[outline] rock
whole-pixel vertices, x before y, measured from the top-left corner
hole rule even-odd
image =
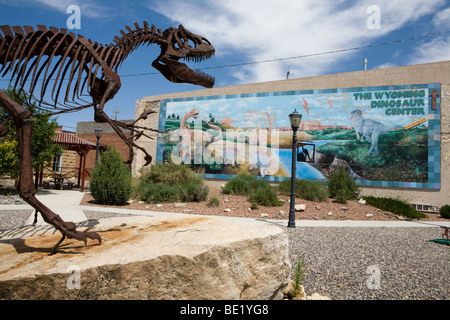
[[[184,203],[175,203],[174,207],[177,208],[186,207],[186,204]]]
[[[247,209],[249,213],[250,211],[251,213],[252,209],[250,207]]]
[[[164,205],[160,204],[155,205],[158,207],[162,207]]]
[[[327,214],[328,216],[332,216],[333,213],[332,212],[328,212]]]
[[[216,218],[187,216],[182,214],[162,214],[154,217],[136,216],[105,219],[81,222],[78,228],[98,232],[104,240],[101,245],[89,239],[86,247],[82,242],[67,238],[56,255],[48,256],[49,249],[62,237],[48,226],[35,227],[31,233],[28,228],[14,229],[14,233],[2,234],[0,244],[0,255],[2,259],[0,266],[0,298],[10,300],[72,299],[91,300],[97,299],[112,300],[162,299],[187,300],[250,300],[281,299],[289,278],[291,267],[288,254],[288,237],[283,228],[258,221],[233,222]]]
[[[231,212],[231,209],[227,208],[223,210],[225,211],[223,212]]]
[[[308,296],[307,295],[306,300],[332,300],[329,297],[321,295],[320,294],[315,292],[310,296]]]
[[[366,204],[366,200],[365,200],[361,198],[361,199],[358,200],[358,203],[363,204],[363,205]]]
[[[298,204],[300,205],[295,205],[295,211],[300,212],[301,212],[305,211],[306,207],[306,205],[304,204]]]
[[[373,217],[373,214],[369,214],[371,213],[365,215],[367,216],[365,217],[369,218]]]
[[[284,211],[280,211],[279,214],[280,216],[284,216],[285,212]]]
[[[224,202],[229,202],[229,199],[224,199]]]
[[[261,213],[261,217],[268,217],[269,215],[265,213]]]
[[[346,207],[341,207],[341,210],[345,210],[344,211],[349,209]]]
[[[188,213],[192,212],[194,211],[190,209],[186,209],[184,210],[183,211],[183,212]]]
[[[317,206],[316,204],[315,209],[320,210],[321,208],[318,204]]]

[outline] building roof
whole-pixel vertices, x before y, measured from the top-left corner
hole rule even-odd
[[[96,149],[96,143],[91,142],[80,138],[75,135],[75,134],[67,132],[58,132],[53,138],[52,140],[59,145],[70,150],[77,151],[88,151]],[[107,146],[101,145],[98,147],[102,150],[106,150]]]

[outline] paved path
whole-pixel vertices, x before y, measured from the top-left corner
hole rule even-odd
[[[84,211],[90,211],[110,213],[116,213],[136,215],[145,215],[152,216],[162,214],[167,214],[167,212],[157,212],[106,207],[80,206],[84,193],[79,191],[39,190],[36,197],[56,213],[61,216],[63,220],[77,223],[87,220]],[[450,228],[450,221],[429,221],[425,222],[417,221],[374,221],[334,220],[296,220],[296,227],[409,227],[446,227]],[[263,219],[243,218],[219,216],[213,216],[225,220],[251,221],[266,221],[281,226],[287,226],[287,220],[269,220]],[[32,209],[30,205],[0,205],[0,210],[17,210]],[[27,221],[26,225],[31,225],[34,220],[34,213],[32,213]],[[38,224],[45,224],[42,218],[38,214]]]

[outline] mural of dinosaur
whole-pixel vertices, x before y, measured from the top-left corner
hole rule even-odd
[[[198,62],[212,57],[216,50],[206,38],[192,33],[181,25],[177,28],[170,28],[162,31],[144,21],[143,26],[135,23],[133,28],[126,26],[126,31],[120,31],[121,36],[116,36],[112,44],[102,45],[70,32],[65,29],[39,25],[36,29],[29,26],[0,26],[0,74],[2,78],[9,74],[13,90],[25,92],[38,103],[38,109],[46,111],[48,116],[81,110],[93,106],[95,122],[108,122],[130,149],[130,155],[133,155],[132,147],[144,152],[147,165],[152,161],[152,157],[141,147],[134,142],[134,138],[144,135],[145,130],[155,130],[135,125],[136,121],[130,125],[111,120],[104,112],[104,106],[120,90],[121,82],[117,70],[130,53],[142,45],[157,44],[161,49],[161,54],[151,63],[165,78],[174,83],[188,83],[210,88],[214,85],[214,78],[201,72],[191,70],[181,59]],[[33,180],[31,153],[33,114],[8,96],[4,91],[0,89],[0,104],[14,121],[19,145],[19,161],[20,179],[18,188],[21,197],[42,215],[44,221],[52,225],[61,232],[62,237],[51,250],[49,254],[54,254],[57,247],[66,237],[86,242],[87,238],[94,239],[101,243],[101,238],[96,232],[79,232],[74,223],[65,221],[36,198]],[[141,131],[130,138],[125,136],[120,127]],[[146,119],[152,112],[146,111],[137,119]],[[5,135],[4,125],[0,124],[0,134]],[[50,86],[53,82],[51,93],[47,90]]]

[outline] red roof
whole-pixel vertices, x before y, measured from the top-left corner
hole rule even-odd
[[[89,151],[87,150],[92,150],[96,149],[96,143],[91,142],[80,138],[78,137],[74,134],[66,132],[59,132],[58,134],[54,136],[52,140],[59,145],[60,145],[71,150],[77,151],[84,150]],[[100,146],[101,149],[106,149],[106,146]]]

